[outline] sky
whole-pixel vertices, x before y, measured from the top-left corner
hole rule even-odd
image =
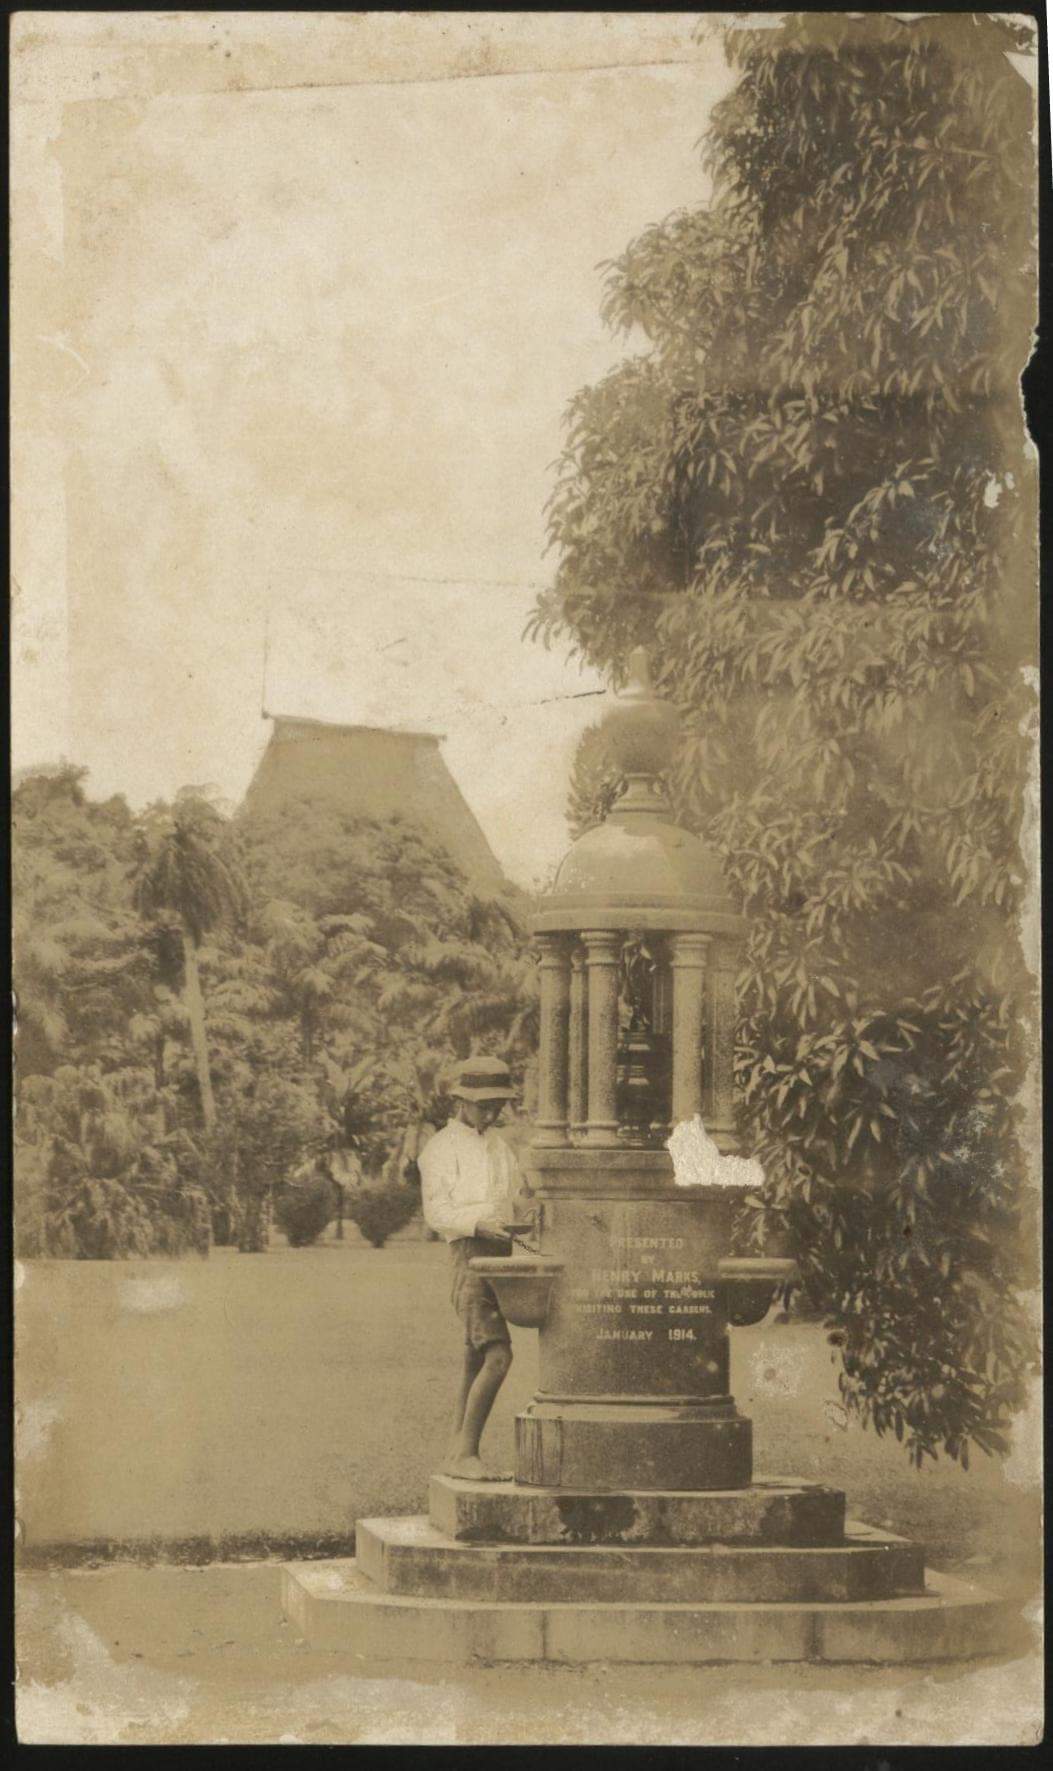
[[[711,104],[731,83],[718,48],[693,44],[691,15],[569,15],[303,15],[127,15],[26,14],[15,48],[15,766],[67,757],[90,768],[91,792],[124,792],[134,805],[206,781],[236,802],[268,737],[261,702],[274,712],[444,730],[446,757],[507,871],[526,886],[546,877],[568,841],[562,811],[575,737],[597,711],[596,678],[521,636],[537,590],[552,574],[543,518],[567,400],[641,342],[613,339],[600,322],[601,265],[645,226],[707,194],[696,148]]]

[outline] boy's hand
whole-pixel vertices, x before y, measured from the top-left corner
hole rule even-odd
[[[500,1223],[495,1219],[484,1218],[477,1221],[476,1228],[476,1235],[493,1239],[511,1241],[511,1235],[504,1225]]]

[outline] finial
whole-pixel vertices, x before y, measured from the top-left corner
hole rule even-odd
[[[628,678],[627,693],[635,695],[642,693],[648,696],[653,695],[653,683],[651,674],[649,654],[646,647],[639,645],[630,652],[627,663],[627,672]]]
[[[675,708],[655,693],[652,682],[648,651],[643,645],[631,650],[626,662],[626,687],[617,694],[601,722],[609,757],[627,778],[627,786],[613,810],[657,812],[664,804],[654,786],[654,779],[668,767],[675,746],[679,723]]]

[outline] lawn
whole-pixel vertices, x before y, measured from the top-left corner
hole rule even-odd
[[[460,1354],[460,1328],[449,1306],[446,1249],[410,1238],[373,1251],[356,1238],[296,1251],[279,1246],[257,1257],[220,1250],[207,1262],[24,1262],[17,1300],[17,1363],[20,1417],[19,1515],[25,1546],[40,1555],[53,1545],[153,1542],[162,1551],[197,1538],[202,1559],[218,1547],[262,1554],[349,1540],[355,1517],[421,1510],[429,1474],[441,1456]],[[979,1456],[971,1473],[947,1464],[914,1473],[896,1441],[881,1441],[846,1420],[837,1400],[836,1371],[821,1328],[771,1323],[733,1331],[732,1385],[740,1407],[754,1419],[756,1472],[821,1480],[845,1488],[853,1515],[923,1540],[937,1565],[967,1565],[976,1577],[1021,1584],[1037,1562],[1039,1515],[1033,1458],[1025,1443],[1005,1467]],[[515,1362],[488,1432],[493,1457],[511,1459],[514,1415],[529,1402],[536,1383],[536,1335],[514,1329]]]

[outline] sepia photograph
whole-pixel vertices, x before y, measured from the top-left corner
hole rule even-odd
[[[16,1735],[22,1746],[1035,1746],[1043,1738],[1037,334],[1042,35],[1034,12],[81,11],[16,11],[11,44],[11,580]]]

